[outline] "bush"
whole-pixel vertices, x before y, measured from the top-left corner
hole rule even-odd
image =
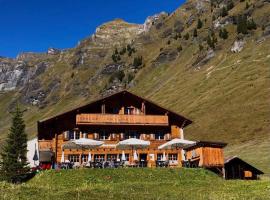
[[[136,69],[137,68],[142,65],[143,61],[143,60],[142,56],[137,56],[139,57],[135,57],[133,61],[133,65]]]
[[[223,29],[220,29],[219,33],[219,37],[223,39],[227,39],[228,37],[228,30],[227,32],[226,28],[221,28]]]
[[[199,17],[197,24],[197,29],[198,29],[202,28],[203,24],[200,18]]]
[[[180,44],[177,48],[178,53],[179,52],[182,51],[182,46]]]
[[[126,47],[123,47],[121,51],[120,50],[120,55],[124,55],[126,52]]]
[[[229,0],[227,3],[227,11],[231,10],[234,6],[234,4],[232,0]]]
[[[198,35],[196,27],[193,32],[193,37],[197,37]]]
[[[257,28],[257,26],[253,19],[249,20],[247,22],[247,29],[250,30],[254,30],[252,29],[256,30]]]
[[[135,48],[133,46],[132,48],[130,44],[128,44],[127,47],[128,55],[129,57],[133,55],[132,54],[136,52]]]
[[[184,35],[184,39],[187,40],[189,39],[189,33],[187,33]]]
[[[207,38],[207,43],[210,48],[214,49],[217,43],[217,39],[214,32],[212,32],[210,36],[210,33]]]
[[[122,71],[117,71],[112,74],[109,80],[109,82],[113,82],[115,80],[119,80],[121,83],[124,77],[125,77],[125,73],[121,70]]]
[[[243,15],[239,15],[237,21],[237,32],[238,34],[243,33],[241,34],[246,34],[248,33],[247,28],[247,17]]]
[[[224,17],[228,15],[228,12],[226,7],[223,7],[221,11],[221,12],[220,16]]]

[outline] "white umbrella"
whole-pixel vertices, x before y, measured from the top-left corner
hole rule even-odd
[[[164,150],[163,154],[162,161],[166,161],[167,160],[166,155]]]
[[[136,149],[140,149],[147,148],[150,144],[150,142],[148,141],[138,139],[134,138],[129,138],[131,139],[124,140],[119,142],[116,146],[117,149],[130,149],[132,150],[132,154],[131,155],[133,154],[133,150]],[[138,161],[138,156],[134,154],[133,156],[133,160],[137,159]]]
[[[62,151],[61,161],[59,162],[64,163],[65,162],[64,155],[64,151]]]
[[[121,149],[140,149],[148,147],[150,144],[150,142],[148,141],[138,139],[134,138],[129,138],[131,139],[124,140],[119,142],[116,146],[116,148]]]
[[[91,154],[89,151],[88,158],[88,163],[90,163],[92,159]]]
[[[126,160],[125,153],[123,150],[122,153],[121,160],[124,161]]]
[[[138,156],[136,151],[135,149],[133,157],[134,161],[137,161],[138,160]]]
[[[86,138],[82,138],[78,139],[73,141],[71,141],[77,145],[78,145],[82,147],[90,149],[99,147],[100,146],[105,142],[90,139]]]
[[[159,146],[158,149],[171,149],[179,147],[179,148],[183,148],[188,145],[190,144],[194,144],[195,143],[194,141],[186,140],[178,138],[176,138],[172,140]]]

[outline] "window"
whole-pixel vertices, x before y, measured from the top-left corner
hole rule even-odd
[[[97,162],[101,162],[105,161],[105,155],[103,154],[98,154],[94,155],[94,161]]]
[[[158,161],[162,161],[163,155],[164,154],[157,154],[157,159]]]
[[[69,133],[69,140],[74,140],[74,131],[68,131]]]
[[[80,132],[70,131],[69,132],[69,140],[81,139],[80,138]]]
[[[164,140],[165,134],[163,131],[157,131],[155,134],[155,139],[158,140]]]
[[[176,154],[169,154],[168,157],[169,160],[172,161],[176,161],[179,159],[177,157],[179,156]]]
[[[117,159],[117,154],[107,154],[107,161],[116,161]]]
[[[79,155],[75,155],[77,154],[73,155],[68,155],[68,160],[72,163],[79,162]]]
[[[109,133],[105,131],[101,131],[100,136],[100,140],[108,140],[109,138]]]
[[[140,137],[139,133],[135,130],[129,130],[125,132],[125,139],[135,138],[139,139],[139,135]]]
[[[75,132],[75,139],[80,139],[80,132]]]
[[[81,160],[82,164],[83,162],[87,162],[88,160],[88,155],[81,155]]]

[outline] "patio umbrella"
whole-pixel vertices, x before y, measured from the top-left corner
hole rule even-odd
[[[121,159],[122,161],[126,161],[125,152],[123,150],[122,153]]]
[[[92,159],[91,154],[89,151],[88,158],[88,163],[90,163]]]
[[[116,148],[125,150],[128,149],[140,149],[147,148],[150,144],[150,142],[148,141],[138,139],[134,138],[129,138],[131,139],[124,140],[119,142],[116,146]]]
[[[134,161],[138,161],[138,156],[136,151],[135,149],[133,157]]]
[[[35,146],[35,150],[33,158],[34,164],[35,165],[36,165],[35,162],[39,160],[37,151],[36,147],[36,143]]]
[[[81,146],[83,148],[91,149],[96,148],[102,145],[103,143],[104,145],[104,142],[90,139],[86,138],[82,138],[78,139],[73,141],[71,141],[77,145]]]
[[[133,150],[146,148],[150,145],[150,142],[148,141],[138,139],[134,138],[129,138],[131,139],[124,140],[119,142],[116,146],[117,149],[123,149],[123,150],[125,149],[130,150],[130,149],[132,150],[132,154],[133,154]],[[135,158],[138,160],[138,155],[137,157],[134,157],[135,153],[133,156],[133,160],[135,160]]]
[[[65,162],[64,155],[64,151],[62,151],[61,161],[59,162],[64,163]]]
[[[163,154],[162,161],[166,161],[167,160],[166,155],[164,150]]]
[[[176,138],[159,146],[158,149],[169,149],[178,148],[176,147],[180,148],[184,148],[187,145],[196,143],[194,141],[186,140],[178,138]]]

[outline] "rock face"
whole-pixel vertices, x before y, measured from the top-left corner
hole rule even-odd
[[[54,48],[50,48],[47,50],[47,54],[50,55],[56,55],[62,52],[58,49]]]
[[[244,47],[245,42],[242,40],[236,40],[231,48],[231,52],[237,53],[242,51]]]
[[[152,16],[147,17],[147,18],[145,22],[143,25],[143,30],[144,32],[148,32],[152,26],[156,24],[159,20],[160,18],[164,17],[164,18],[168,16],[168,13],[164,12],[160,12],[162,13],[156,14]]]
[[[143,26],[141,25],[128,23],[120,19],[116,19],[116,20],[106,23],[102,25],[97,28],[95,34],[93,34],[92,39],[92,40],[95,44],[96,45],[104,48],[113,45],[120,45],[124,43],[131,43],[134,38],[138,35],[143,32]]]
[[[37,64],[37,65],[29,67],[26,62],[12,60],[0,59],[0,91],[9,91],[22,88],[30,81],[41,74],[44,73],[48,66],[48,64],[43,62]]]

